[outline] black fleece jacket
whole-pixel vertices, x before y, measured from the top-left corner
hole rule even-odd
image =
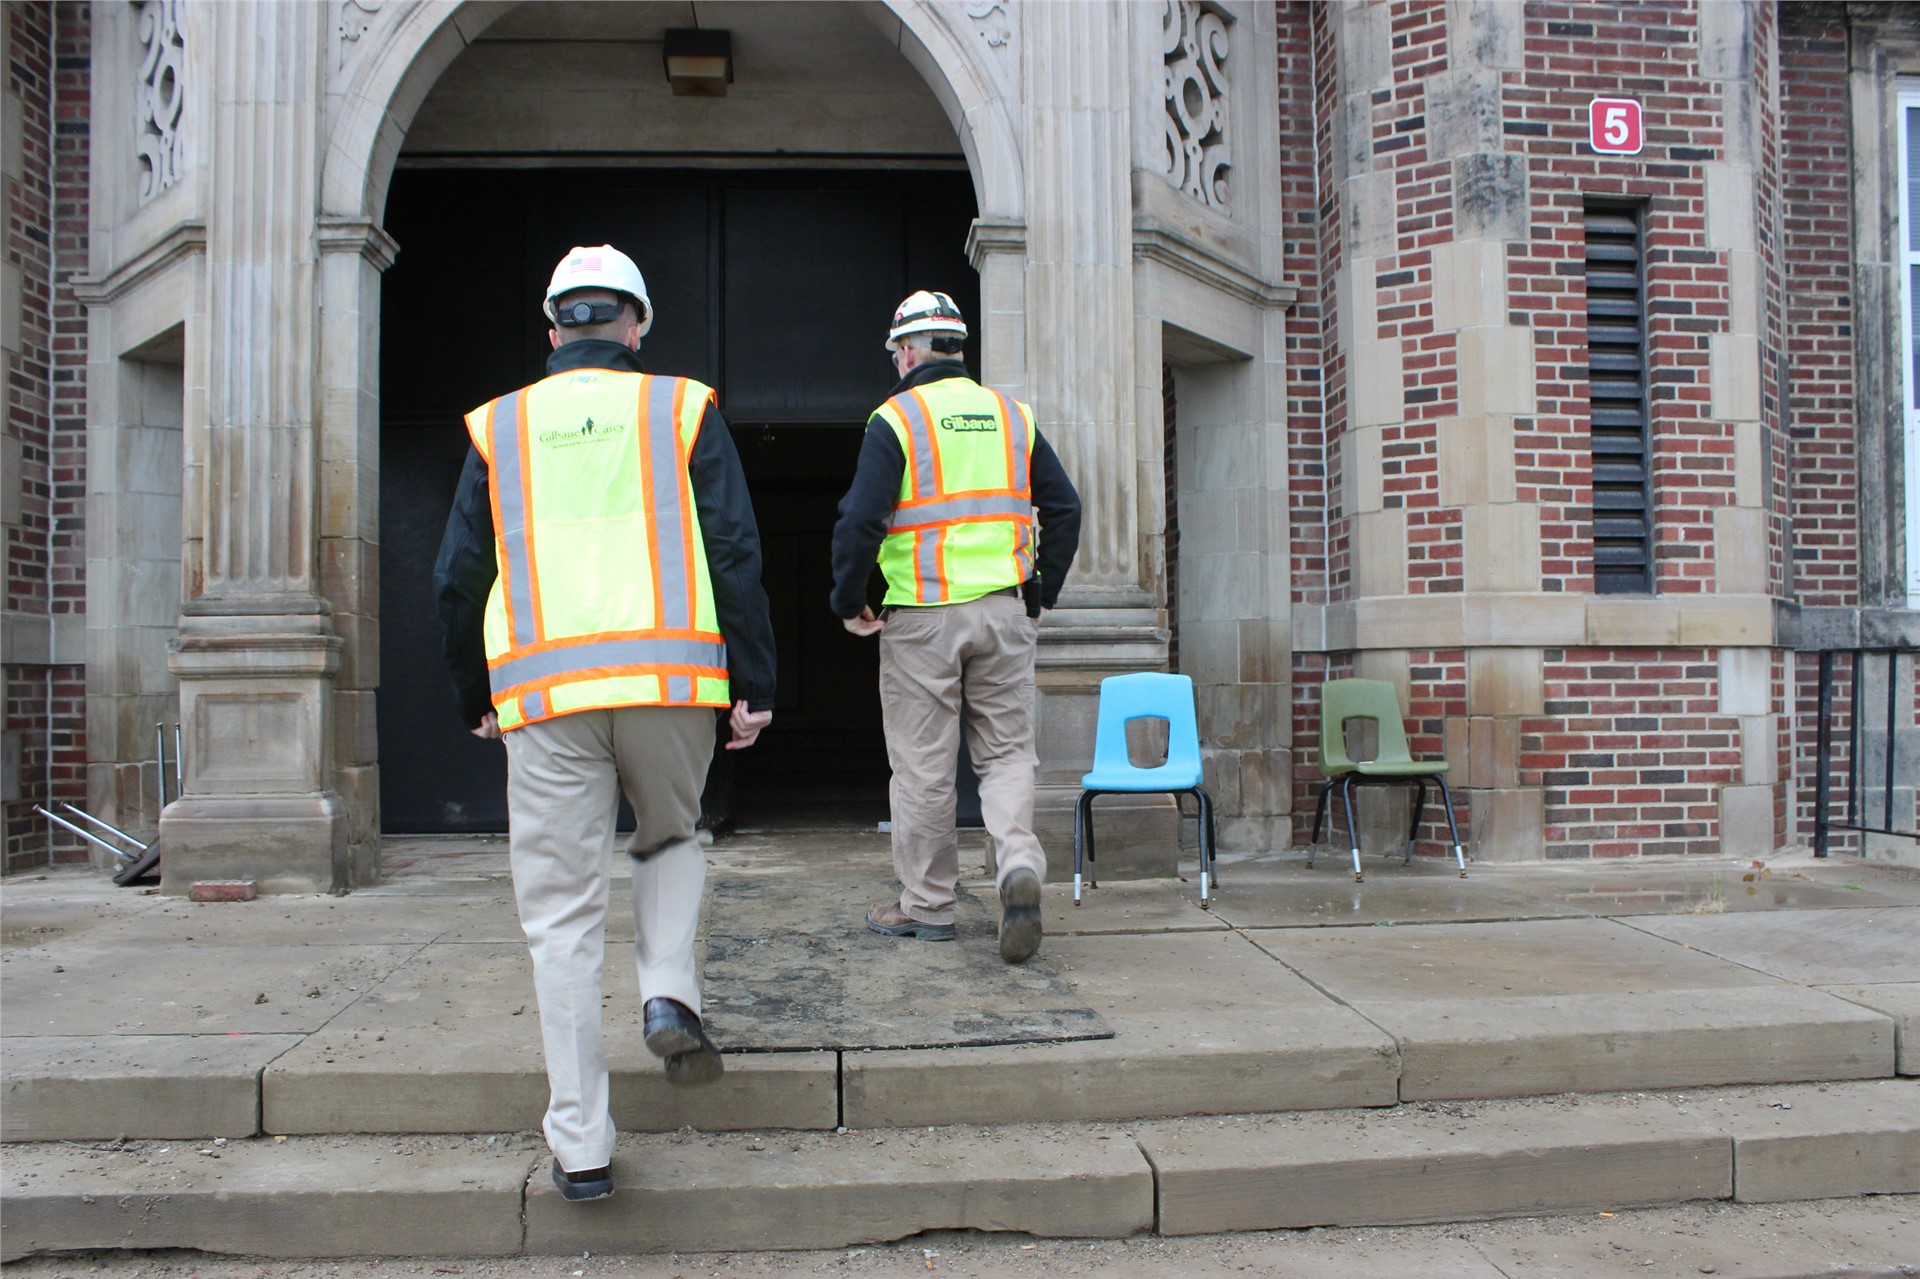
[[[708,404],[690,460],[689,471],[721,631],[727,646],[732,697],[757,712],[774,709],[776,657],[768,603],[761,581],[761,553],[757,525],[741,466],[726,423],[716,408]],[[434,585],[444,638],[444,656],[464,723],[476,726],[493,707],[484,650],[483,617],[487,597],[498,574],[486,462],[470,446],[435,566]],[[562,345],[547,358],[548,375],[586,368],[643,372],[637,354],[612,341],[582,340]]]
[[[839,506],[839,518],[832,535],[833,589],[829,606],[842,619],[858,616],[867,604],[867,584],[898,500],[906,459],[894,430],[877,414],[869,419],[852,484]],[[1078,549],[1081,519],[1081,499],[1053,450],[1035,427],[1029,471],[1031,494],[1040,524],[1034,576],[1025,592],[1030,615],[1054,607]],[[931,360],[908,373],[890,393],[889,399],[909,389],[950,378],[969,376],[962,360]]]

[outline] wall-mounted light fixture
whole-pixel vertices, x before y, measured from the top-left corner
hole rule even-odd
[[[723,97],[733,79],[730,31],[721,29],[669,29],[664,32],[663,59],[666,74],[675,96]]]

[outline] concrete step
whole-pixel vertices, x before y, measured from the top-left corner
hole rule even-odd
[[[1920,1082],[1891,1081],[1681,1093],[1577,1095],[1496,1102],[1417,1103],[1379,1112],[1256,1116],[1150,1123],[1134,1130],[1158,1177],[1160,1233],[1171,1235],[1335,1225],[1399,1225],[1729,1198],[1749,1202],[1897,1192],[1920,1185]]]
[[[263,1257],[513,1255],[822,1248],[888,1241],[930,1230],[1010,1231],[1045,1237],[1120,1238],[1149,1230],[1164,1235],[1316,1225],[1391,1225],[1718,1200],[1756,1202],[1920,1191],[1920,1081],[1871,1082],[1398,1105],[1379,1109],[1093,1124],[623,1135],[615,1154],[616,1195],[596,1204],[567,1204],[547,1179],[548,1157],[537,1135],[258,1138],[232,1142],[27,1143],[7,1148],[0,1260],[66,1250],[183,1248]]]
[[[803,1129],[1089,1121],[1384,1106],[1401,1101],[1877,1078],[1920,1069],[1912,1031],[1914,983],[1816,987],[1787,982],[1610,920],[1548,920],[1390,929],[1228,929],[1206,918],[1189,931],[1050,936],[1048,958],[1114,1030],[1113,1039],[1000,1047],[729,1054],[726,1079],[712,1090],[671,1090],[641,1041],[639,1000],[630,987],[610,990],[607,1020],[616,1122],[626,1131]],[[485,1133],[538,1127],[547,1092],[522,947],[491,942],[451,945],[397,959],[351,1001],[302,998],[314,977],[285,978],[258,1010],[250,993],[221,1018],[155,1007],[134,1024],[75,1016],[63,975],[33,985],[10,975],[8,1032],[0,1042],[0,1129],[8,1141],[396,1132]],[[59,1015],[44,1034],[35,1028],[40,1007]]]

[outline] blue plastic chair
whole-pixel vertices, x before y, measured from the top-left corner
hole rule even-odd
[[[1094,877],[1095,843],[1092,816],[1093,799],[1100,794],[1170,793],[1174,795],[1191,794],[1199,801],[1200,905],[1208,909],[1210,887],[1218,882],[1214,875],[1214,825],[1212,805],[1201,784],[1203,774],[1192,680],[1189,676],[1147,672],[1108,677],[1101,681],[1092,771],[1084,774],[1075,816],[1074,904],[1080,905],[1083,863],[1087,871],[1086,887],[1098,887]],[[1127,724],[1138,719],[1161,719],[1168,723],[1169,740],[1166,762],[1151,768],[1138,767],[1130,762],[1126,736]]]

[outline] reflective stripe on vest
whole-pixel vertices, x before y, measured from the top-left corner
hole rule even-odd
[[[468,433],[488,465],[499,574],[487,604],[487,655],[494,702],[503,729],[580,709],[639,705],[729,705],[726,661],[687,466],[712,391],[692,380],[586,368],[557,374],[468,414]]]
[[[900,491],[879,556],[890,605],[962,602],[1026,581],[1032,574],[1034,539],[1029,472],[1033,435],[1030,409],[968,379],[952,378],[910,389],[888,401],[876,413],[894,430],[905,458]]]

